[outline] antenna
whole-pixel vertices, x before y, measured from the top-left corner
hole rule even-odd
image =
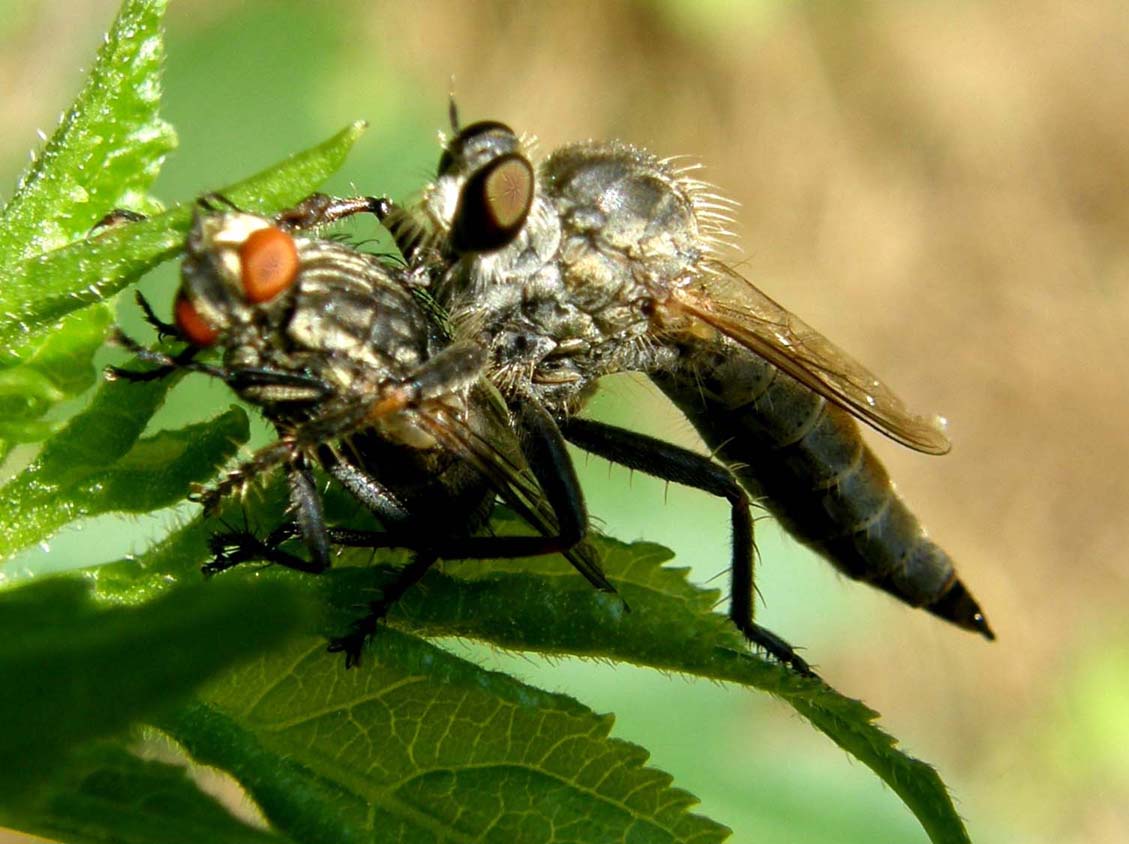
[[[454,135],[458,135],[460,128],[459,124],[458,111],[454,92],[455,82],[453,74],[449,82],[449,119],[452,131]]]

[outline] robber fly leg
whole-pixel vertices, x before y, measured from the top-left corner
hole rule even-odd
[[[375,632],[377,623],[386,615],[388,610],[413,586],[420,581],[427,572],[439,559],[438,555],[432,552],[421,552],[416,554],[412,561],[398,572],[397,576],[393,581],[382,588],[381,598],[370,603],[370,610],[368,614],[354,623],[353,628],[349,634],[331,641],[327,649],[330,652],[343,652],[346,656],[346,669],[360,664],[364,644]]]
[[[750,502],[747,494],[727,468],[699,454],[645,435],[590,420],[573,417],[561,421],[561,430],[565,438],[579,447],[611,461],[665,480],[695,488],[725,499],[730,503],[732,540],[730,619],[747,639],[802,674],[813,675],[811,669],[784,640],[753,622],[754,569],[755,547]]]
[[[315,192],[294,206],[279,213],[274,219],[282,227],[292,231],[312,229],[335,222],[360,213],[371,213],[381,220],[391,202],[387,198],[369,197],[339,198]]]
[[[582,489],[561,431],[551,416],[533,396],[523,395],[510,402],[515,424],[521,434],[521,445],[524,456],[553,511],[556,521],[556,538],[562,547],[554,549],[564,554],[571,564],[594,586],[602,591],[614,593],[616,588],[606,578],[596,554],[582,541],[589,531],[589,521]]]
[[[317,454],[325,470],[343,485],[357,500],[386,526],[387,531],[371,531],[340,528],[329,528],[328,535],[332,544],[376,549],[401,548],[432,552],[441,559],[461,559],[522,558],[563,551],[573,546],[583,534],[572,528],[552,536],[437,536],[432,532],[422,533],[412,527],[408,508],[395,494],[360,468],[345,460],[328,446],[323,446]],[[613,591],[601,575],[598,586]]]
[[[525,397],[513,406],[516,424],[523,435],[522,444],[524,455],[556,514],[561,541],[571,546],[580,541],[588,533],[588,517],[581,487],[571,458],[568,454],[562,432],[547,411],[531,397]]]
[[[414,220],[409,212],[390,200],[386,199],[372,211],[385,229],[392,237],[405,262],[412,264],[426,238],[426,230]]]

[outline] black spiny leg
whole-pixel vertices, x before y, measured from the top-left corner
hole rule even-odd
[[[272,531],[265,539],[259,539],[250,528],[218,532],[210,536],[209,545],[215,559],[201,567],[202,574],[211,576],[248,562],[262,562],[312,574],[320,574],[328,568],[328,560],[324,565],[281,549],[281,544],[300,535],[300,531],[295,523],[289,522]]]
[[[375,633],[377,623],[385,616],[390,608],[413,586],[420,581],[427,572],[440,559],[436,553],[427,551],[417,553],[411,562],[400,570],[396,579],[382,588],[381,599],[370,602],[370,610],[368,614],[354,623],[353,628],[349,634],[331,641],[328,647],[329,652],[344,652],[346,657],[346,669],[359,664],[364,645],[368,638]]]
[[[114,366],[107,367],[103,373],[108,380],[123,380],[133,382],[145,382],[166,377],[179,370],[201,373],[224,380],[227,374],[225,370],[197,362],[193,359],[200,349],[190,345],[173,356],[145,348],[119,330],[115,330],[109,338],[110,342],[134,354],[141,360],[155,365],[154,369],[142,371],[129,370]]]
[[[203,574],[210,576],[247,562],[260,561],[312,574],[322,573],[330,567],[329,530],[325,523],[322,501],[318,493],[313,476],[303,457],[299,457],[287,470],[291,512],[295,519],[277,528],[265,539],[261,540],[248,528],[215,533],[209,540],[214,559],[202,567]],[[309,552],[309,560],[281,549],[283,542],[300,536]]]
[[[275,219],[279,225],[291,230],[306,230],[329,224],[362,213],[373,213],[380,221],[391,205],[391,201],[385,198],[371,197],[337,198],[319,192],[310,195],[294,206],[279,213]]]
[[[385,229],[389,232],[402,256],[409,265],[413,262],[427,238],[427,233],[424,228],[414,221],[410,213],[390,200],[385,199],[379,206],[373,208],[373,212]]]
[[[511,408],[515,415],[517,427],[522,434],[522,449],[532,472],[541,486],[556,515],[562,540],[575,544],[588,533],[588,517],[581,487],[571,458],[568,454],[560,428],[544,408],[531,397],[516,403]]]
[[[140,291],[135,291],[135,300],[142,311],[145,319],[156,331],[159,339],[172,338],[181,338],[180,332],[174,324],[166,322],[157,316],[147,299]]]
[[[754,566],[755,547],[749,497],[727,468],[689,450],[634,432],[586,419],[574,418],[561,421],[560,426],[565,438],[579,447],[611,461],[656,477],[698,489],[726,499],[731,505],[732,545],[730,618],[746,639],[803,675],[816,676],[810,667],[785,640],[753,622]]]
[[[202,573],[210,576],[246,562],[261,561],[309,573],[322,573],[330,567],[329,539],[321,498],[317,491],[313,476],[303,457],[299,456],[287,469],[290,503],[290,510],[295,519],[275,529],[265,540],[261,540],[248,528],[217,533],[210,538],[210,545],[215,557],[211,562],[202,567]],[[279,548],[284,542],[297,536],[301,537],[309,553],[309,560]]]
[[[589,520],[582,489],[561,430],[548,412],[532,396],[525,396],[511,404],[516,426],[522,435],[521,444],[523,454],[554,512],[558,525],[558,535],[567,545],[564,550],[566,558],[591,584],[602,591],[614,593],[615,589],[607,579],[595,554],[582,541],[589,531]]]

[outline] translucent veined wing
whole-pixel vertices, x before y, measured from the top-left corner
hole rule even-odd
[[[541,488],[520,457],[519,447],[512,436],[508,437],[510,448],[502,448],[502,444],[489,441],[439,403],[435,403],[429,407],[421,407],[416,411],[418,419],[441,446],[471,464],[483,475],[506,504],[542,535],[550,536],[558,531],[557,519]],[[617,592],[603,572],[597,551],[585,541],[563,554],[577,570],[598,589],[612,593]],[[484,386],[471,396],[478,399],[471,412],[486,413],[505,413],[504,405],[499,408],[485,398],[488,387]],[[497,437],[502,429],[492,424],[491,437]]]
[[[913,449],[930,454],[944,454],[951,449],[942,417],[926,417],[913,414],[893,392],[861,364],[721,262],[709,262],[702,274],[676,289],[673,295],[679,309],[698,318],[769,362],[807,387],[893,439]]]

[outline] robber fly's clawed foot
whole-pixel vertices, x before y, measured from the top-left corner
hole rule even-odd
[[[346,668],[352,668],[360,665],[363,650],[366,643],[376,632],[377,623],[386,614],[388,607],[384,602],[375,601],[370,604],[370,610],[368,614],[354,622],[352,631],[344,636],[332,639],[326,650],[331,653],[344,653]]]
[[[209,548],[213,556],[213,560],[201,567],[201,572],[209,577],[244,563],[255,561],[270,562],[272,549],[248,530],[233,530],[214,533],[209,539]]]
[[[818,676],[806,661],[796,653],[794,647],[770,630],[755,624],[751,624],[741,629],[747,640],[763,650],[776,660],[788,666],[800,675],[818,679]]]

